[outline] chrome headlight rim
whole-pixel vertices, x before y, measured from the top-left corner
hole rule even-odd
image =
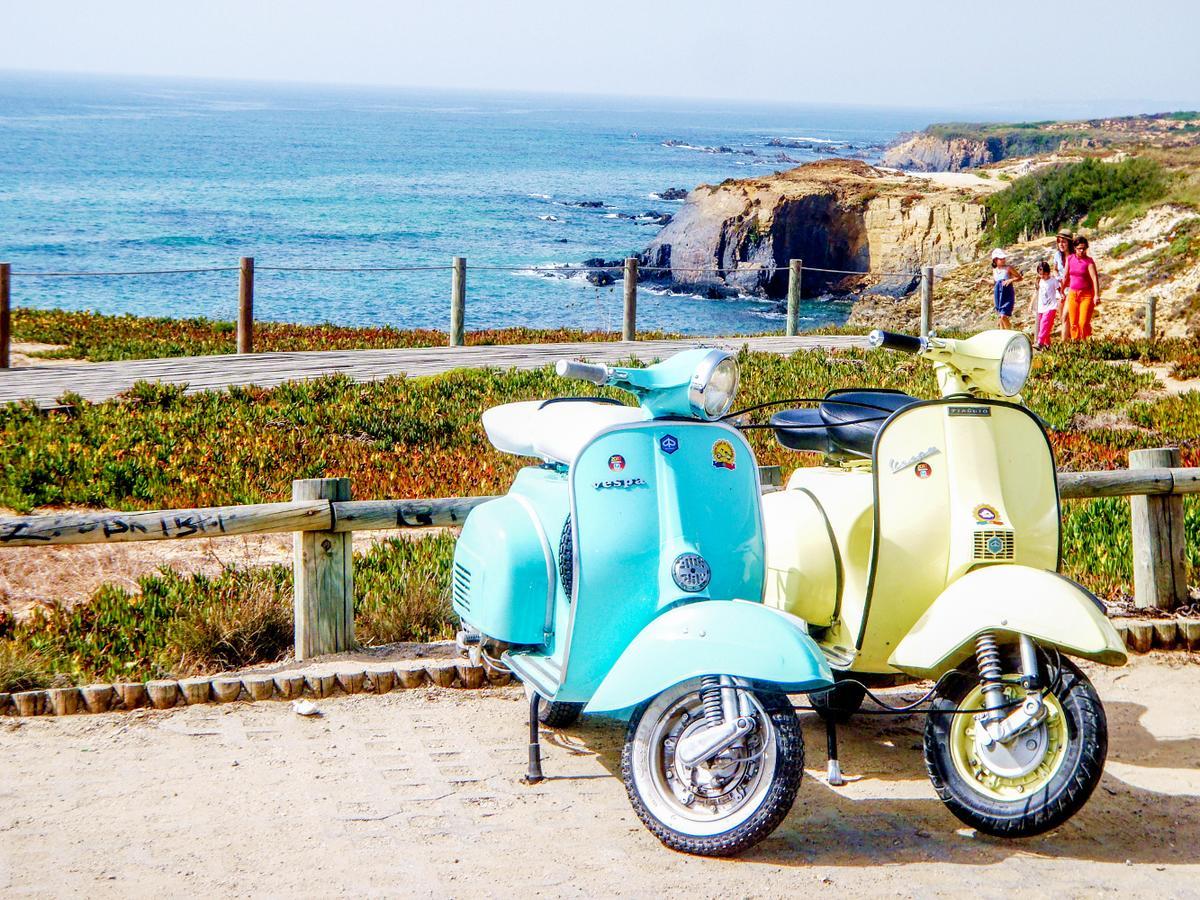
[[[709,421],[719,420],[730,410],[740,385],[740,371],[735,354],[723,350],[713,349],[700,361],[693,373],[688,390],[688,398],[692,413],[697,417]],[[731,362],[733,367],[733,384],[720,410],[711,415],[705,400],[713,378],[719,366],[726,361]]]
[[[1007,343],[1001,357],[998,372],[998,379],[1001,390],[1006,396],[1012,397],[1018,395],[1027,383],[1032,367],[1032,346],[1028,336],[1017,331]]]

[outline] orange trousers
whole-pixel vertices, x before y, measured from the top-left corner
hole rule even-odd
[[[1094,294],[1089,291],[1080,291],[1068,289],[1066,293],[1065,316],[1067,340],[1080,340],[1090,337],[1092,333],[1091,321],[1095,310],[1095,301]]]

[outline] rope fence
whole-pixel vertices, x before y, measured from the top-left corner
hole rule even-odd
[[[237,272],[239,266],[224,267],[115,271],[10,271],[12,277],[48,278],[71,277],[112,277]],[[451,271],[454,265],[370,266],[268,266],[255,264],[256,271],[335,273],[431,271]],[[623,267],[624,261],[611,265],[540,264],[520,265],[471,265],[472,271],[530,271],[554,273],[614,271]],[[786,266],[757,266],[719,267],[638,266],[638,272],[663,272],[704,273],[724,275],[752,272],[783,272]],[[805,265],[807,271],[856,276],[918,278],[921,271],[892,272],[832,269]]]
[[[599,265],[577,264],[493,264],[471,265],[471,271],[564,274],[608,273],[610,281],[596,283],[602,287],[615,283],[614,272],[622,270],[623,290],[622,340],[637,340],[636,316],[637,286],[641,275],[656,277],[664,274],[711,275],[718,278],[747,274],[766,273],[772,277],[787,271],[786,318],[785,335],[797,335],[803,271],[850,277],[893,278],[920,281],[920,335],[927,336],[933,328],[933,266],[923,266],[917,271],[891,271],[851,270],[805,265],[801,259],[790,259],[787,266],[758,264],[732,267],[708,266],[641,266],[636,256]],[[113,271],[60,271],[12,270],[11,264],[0,262],[0,369],[9,367],[11,335],[11,279],[104,278],[239,273],[237,332],[237,353],[253,353],[255,258],[242,257],[237,266],[223,266]],[[451,264],[376,266],[324,266],[278,265],[256,266],[259,272],[282,273],[388,273],[448,271],[452,273],[449,346],[465,345],[466,257],[454,257]],[[1150,296],[1146,302],[1107,297],[1101,302],[1145,306],[1145,336],[1154,340],[1157,297]]]

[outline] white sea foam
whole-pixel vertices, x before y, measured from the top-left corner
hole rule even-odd
[[[538,217],[540,220],[548,222],[562,222],[566,220],[551,214],[539,215]]]
[[[542,193],[530,193],[526,195],[530,198],[539,199],[543,199],[547,200],[551,199],[551,195]]]
[[[826,144],[843,144],[847,142],[843,140],[824,139],[806,136],[788,137],[780,138],[780,140],[785,140],[799,142]]]

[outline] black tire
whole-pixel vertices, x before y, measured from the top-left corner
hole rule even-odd
[[[1059,663],[1059,674],[1053,693],[1065,713],[1066,748],[1061,765],[1046,784],[1024,798],[1008,801],[986,796],[962,775],[952,759],[950,733],[955,715],[937,711],[956,708],[979,683],[973,665],[966,677],[948,679],[946,690],[933,703],[926,722],[924,751],[927,773],[940,799],[957,818],[984,833],[1004,838],[1021,838],[1040,834],[1065,822],[1084,805],[1100,780],[1107,753],[1107,724],[1104,709],[1090,681],[1073,662],[1064,658]],[[1043,676],[1054,681],[1055,670],[1043,662]]]
[[[561,729],[570,727],[577,721],[584,707],[584,703],[562,701],[558,702],[553,702],[542,700],[539,706],[538,718],[540,723],[548,727]]]
[[[810,694],[811,705],[822,720],[836,724],[844,724],[862,707],[866,694],[865,688],[857,682],[838,681],[832,690],[821,693]]]
[[[798,719],[788,698],[779,692],[754,691],[753,695],[769,719],[775,750],[775,765],[763,798],[750,816],[736,826],[724,832],[708,835],[690,834],[667,825],[649,809],[635,779],[635,741],[644,715],[658,697],[645,702],[636,709],[630,722],[622,755],[622,776],[633,808],[642,822],[665,846],[680,852],[711,857],[728,857],[738,855],[768,837],[790,812],[802,778],[804,761],[803,740]]]

